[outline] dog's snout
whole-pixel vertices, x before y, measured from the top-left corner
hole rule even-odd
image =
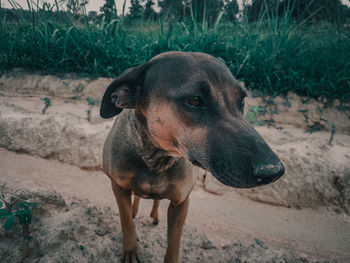
[[[279,161],[275,163],[264,164],[254,167],[253,171],[253,175],[258,184],[262,185],[263,184],[268,184],[276,180],[281,177],[284,173],[285,170],[283,164]]]

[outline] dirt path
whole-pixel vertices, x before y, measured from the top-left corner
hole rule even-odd
[[[82,170],[74,166],[23,154],[14,153],[0,147],[0,186],[7,185],[5,189],[35,199],[42,209],[37,211],[36,219],[32,229],[33,240],[27,249],[22,249],[23,244],[17,241],[20,231],[15,229],[12,235],[0,229],[0,253],[5,260],[25,258],[29,262],[61,262],[73,261],[78,262],[112,262],[120,256],[121,238],[117,209],[108,179],[102,172]],[[286,208],[272,206],[251,201],[233,192],[228,192],[221,196],[210,194],[197,187],[191,195],[189,215],[186,222],[182,243],[181,262],[288,262],[329,261],[346,262],[350,257],[350,218],[342,214],[335,214],[324,209],[320,210]],[[148,217],[152,202],[148,200],[142,200],[139,214],[136,220],[139,238],[140,255],[144,262],[160,262],[165,252],[166,236],[166,211],[167,201],[161,201],[159,226],[153,227]]]

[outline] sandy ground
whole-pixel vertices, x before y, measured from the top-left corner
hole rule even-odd
[[[117,209],[108,178],[101,172],[83,170],[74,166],[33,156],[11,152],[0,147],[0,178],[1,192],[18,195],[22,198],[35,202],[39,206],[33,210],[34,219],[30,229],[31,241],[25,241],[21,236],[21,229],[17,227],[7,231],[0,229],[0,254],[1,262],[117,262],[121,255],[122,237]],[[180,262],[349,262],[350,254],[350,217],[344,214],[336,214],[326,209],[297,209],[274,206],[251,201],[233,192],[228,192],[220,196],[205,192],[201,187],[197,187],[191,194],[189,214],[185,225],[182,243]],[[143,262],[162,262],[166,247],[166,213],[167,201],[162,201],[160,208],[160,224],[154,227],[149,216],[152,200],[142,200],[139,213],[135,220],[138,234],[140,257]]]
[[[350,135],[336,131],[331,145],[328,144],[332,133],[324,130],[305,134],[305,130],[289,125],[274,124],[270,127],[255,125],[256,129],[263,137],[285,164],[286,172],[284,176],[276,182],[267,186],[240,191],[241,194],[254,200],[270,203],[275,205],[309,207],[332,206],[337,210],[343,210],[350,214]],[[16,96],[8,97],[0,95],[0,146],[13,151],[37,155],[43,158],[57,160],[83,168],[94,169],[101,169],[102,157],[102,147],[106,137],[115,119],[103,120],[99,117],[99,107],[95,106],[92,111],[91,122],[87,122],[87,102],[83,100],[76,100],[57,98],[51,98],[52,104],[48,109],[46,113],[42,115],[43,102],[40,97],[24,97]],[[217,179],[205,181],[204,186],[207,191],[218,193],[226,190],[218,184]],[[290,119],[294,118],[292,113]]]
[[[91,170],[100,168],[102,145],[113,121],[102,121],[98,116],[98,107],[93,108],[91,122],[86,121],[88,107],[85,97],[100,98],[109,80],[71,80],[48,76],[26,77],[20,72],[18,77],[0,77],[0,144],[12,152],[0,147],[0,193],[14,195],[37,204],[33,211],[33,221],[30,227],[30,240],[25,240],[18,225],[8,231],[0,226],[0,262],[118,262],[121,256],[122,238],[118,211],[108,178],[101,171]],[[304,104],[300,98],[293,100],[287,96],[268,103],[257,99],[258,104],[264,103],[267,113],[257,119],[268,118],[275,128],[261,127],[256,128],[286,163],[286,175],[272,185],[247,191],[243,193],[224,188],[207,178],[203,186],[200,180],[190,197],[190,207],[182,239],[180,262],[350,262],[350,217],[348,212],[350,183],[349,162],[350,136],[338,131],[348,131],[349,112],[326,108],[317,102]],[[141,200],[139,213],[135,220],[138,236],[139,251],[141,262],[162,262],[166,248],[166,212],[168,201],[162,201],[160,208],[160,224],[154,227],[150,215],[152,200]],[[328,145],[330,131],[321,131],[311,134],[304,133],[305,128],[321,121],[325,130],[335,121],[337,129],[332,145]],[[78,85],[85,87],[79,100],[70,99]],[[51,97],[52,104],[44,115],[42,97]],[[224,194],[217,195],[206,192],[211,186],[211,191]],[[295,127],[280,127],[280,122]],[[76,166],[91,169],[85,171]],[[301,207],[320,207],[314,209]],[[266,203],[283,205],[275,206]]]

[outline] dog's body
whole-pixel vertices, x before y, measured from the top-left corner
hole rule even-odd
[[[181,233],[186,216],[189,202],[188,197],[195,183],[196,179],[192,173],[192,163],[209,171],[220,181],[233,187],[251,187],[269,183],[280,177],[284,172],[283,165],[253,128],[242,118],[241,109],[245,93],[223,63],[208,55],[200,53],[169,52],[158,56],[146,63],[125,72],[107,88],[101,104],[101,117],[109,118],[119,114],[105,142],[103,154],[103,167],[106,174],[111,178],[112,186],[119,208],[124,239],[123,247],[124,259],[128,262],[137,262],[137,250],[135,226],[132,219],[136,215],[139,198],[135,199],[133,208],[131,201],[131,193],[135,192],[136,196],[158,200],[167,199],[171,200],[168,212],[168,246],[165,257],[165,262],[178,262]],[[151,215],[157,224],[159,201],[155,201]]]

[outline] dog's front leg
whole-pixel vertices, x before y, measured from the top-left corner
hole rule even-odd
[[[132,205],[132,217],[135,218],[137,214],[139,207],[140,197],[138,197],[135,193],[134,198]]]
[[[189,197],[185,201],[180,204],[176,205],[172,202],[170,204],[168,210],[167,218],[168,222],[168,245],[165,256],[164,263],[176,263],[178,262],[180,246],[180,241],[182,233],[183,225],[185,221],[187,215],[189,204]]]
[[[138,261],[137,248],[137,240],[134,222],[133,223],[132,216],[131,191],[127,191],[123,189],[116,183],[112,179],[112,188],[118,205],[123,235],[123,258],[122,262],[132,263],[136,263]]]

